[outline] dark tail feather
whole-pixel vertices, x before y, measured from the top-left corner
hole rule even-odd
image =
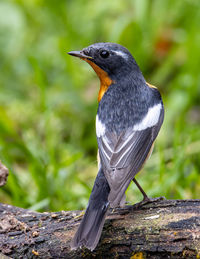
[[[110,191],[110,188],[102,170],[101,167],[96,178],[94,185],[85,214],[75,235],[71,243],[71,248],[74,249],[84,246],[91,250],[94,250],[98,243],[100,238],[105,219],[107,210],[109,206],[108,200],[108,196]]]

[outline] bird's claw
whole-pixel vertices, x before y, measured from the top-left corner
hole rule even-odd
[[[146,204],[155,202],[165,200],[167,199],[163,196],[154,198],[151,198],[147,196],[145,197],[144,198],[141,202],[140,202],[133,205],[133,207],[137,209],[143,206],[143,205],[147,205]]]

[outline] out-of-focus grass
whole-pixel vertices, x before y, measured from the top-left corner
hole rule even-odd
[[[97,169],[96,164],[96,152],[97,148],[94,123],[97,105],[98,80],[88,65],[67,55],[67,51],[79,49],[98,41],[108,41],[120,43],[130,50],[140,66],[147,81],[158,86],[163,96],[166,112],[165,121],[158,139],[153,155],[137,178],[149,195],[156,196],[163,195],[169,198],[199,198],[200,188],[200,107],[200,76],[199,67],[200,53],[199,12],[200,2],[195,0],[171,1],[148,0],[108,1],[71,1],[61,0],[57,1],[31,0],[1,0],[0,5],[0,121],[0,159],[10,170],[7,185],[0,190],[0,201],[23,207],[41,210],[79,209],[85,207],[87,202]],[[127,193],[127,200],[135,202],[142,198],[133,183]]]

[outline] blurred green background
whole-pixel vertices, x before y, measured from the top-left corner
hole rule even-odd
[[[97,170],[96,155],[95,117],[97,108],[97,96],[100,82],[89,65],[68,55],[68,51],[81,49],[95,42],[106,41],[120,43],[129,49],[140,66],[147,81],[160,89],[164,101],[166,113],[164,124],[157,140],[153,155],[137,178],[148,194],[153,197],[163,195],[168,198],[177,199],[200,198],[200,64],[200,0],[184,0],[180,1],[168,0],[119,0],[115,1],[99,0],[58,0],[0,0],[0,7],[0,158],[10,171],[7,184],[0,191],[0,201],[6,203],[42,211],[47,210],[52,211],[82,209],[86,206]],[[138,202],[142,198],[135,185],[131,184],[127,192],[127,200],[133,203]]]

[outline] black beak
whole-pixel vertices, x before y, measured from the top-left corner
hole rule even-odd
[[[76,57],[88,59],[93,59],[93,58],[84,54],[83,51],[71,51],[69,52],[68,53],[68,54]]]

